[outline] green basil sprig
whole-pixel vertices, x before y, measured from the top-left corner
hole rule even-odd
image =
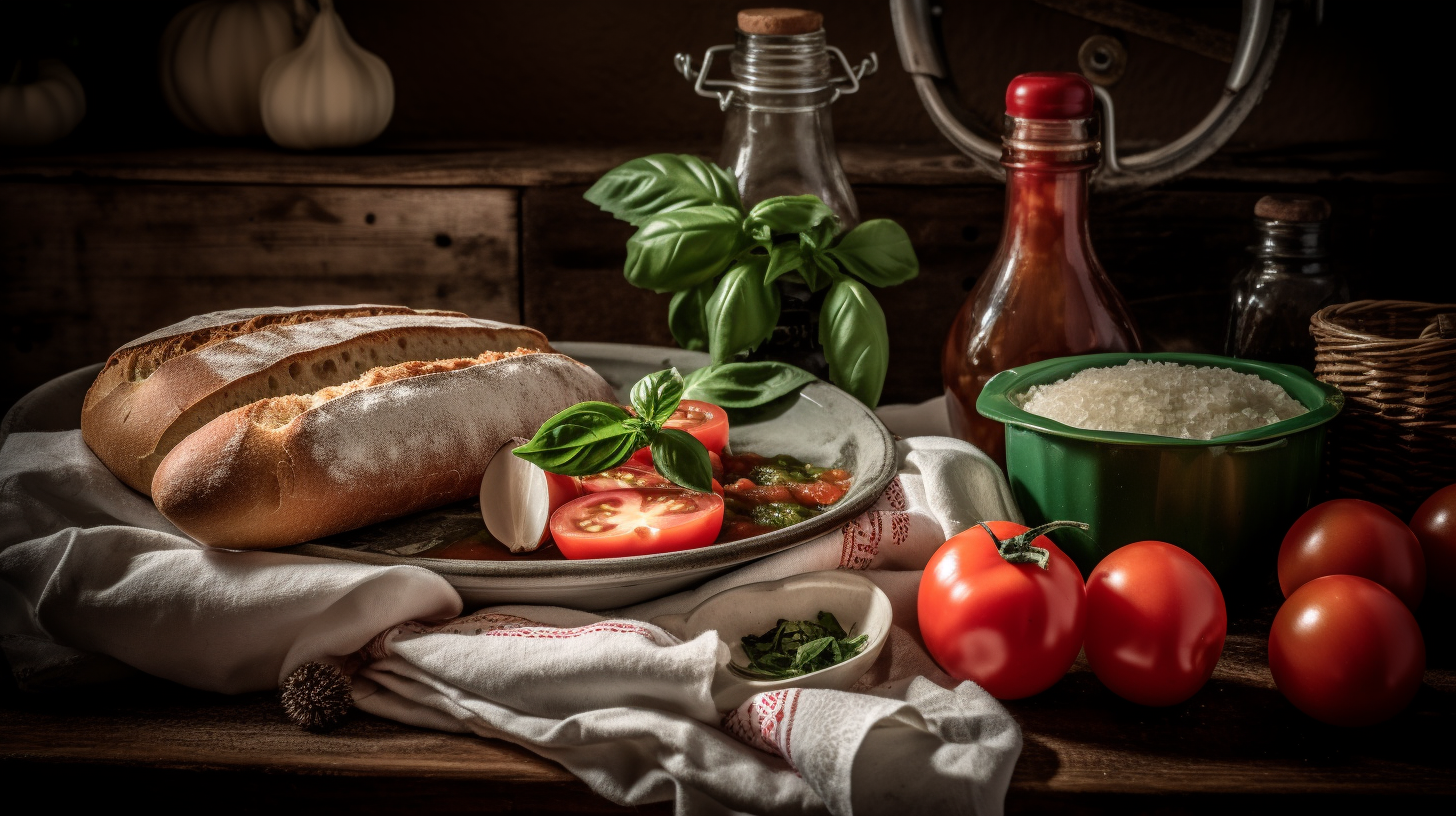
[[[708,452],[698,440],[683,431],[663,428],[683,398],[686,382],[674,367],[648,375],[634,385],[629,395],[635,416],[619,406],[603,402],[583,402],[562,411],[546,421],[528,443],[513,450],[516,455],[550,472],[570,476],[587,476],[616,467],[641,448],[650,446],[655,467],[665,477],[677,485],[701,492],[712,492],[712,474]]]
[[[684,397],[704,401],[729,409],[754,408],[793,393],[806,384],[817,379],[813,374],[790,364],[774,361],[734,362],[708,366],[691,372],[685,379]]]
[[[716,365],[731,364],[770,338],[780,313],[779,281],[795,279],[814,292],[828,290],[819,316],[821,338],[832,381],[872,407],[877,404],[888,367],[888,336],[883,311],[865,284],[881,287],[899,284],[918,276],[919,263],[906,231],[892,220],[872,219],[843,234],[839,217],[813,194],[768,198],[745,211],[732,173],[691,155],[656,154],[631,161],[608,172],[585,194],[587,200],[639,228],[629,241],[624,275],[634,286],[674,294],[669,307],[669,329],[683,348],[709,351]]]

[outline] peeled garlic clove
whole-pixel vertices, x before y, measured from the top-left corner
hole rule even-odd
[[[533,551],[549,539],[549,520],[557,508],[582,494],[580,483],[574,478],[546,472],[538,466],[514,455],[513,450],[529,441],[522,438],[513,438],[500,448],[486,468],[481,484],[480,499],[482,516],[489,533],[515,553]]]

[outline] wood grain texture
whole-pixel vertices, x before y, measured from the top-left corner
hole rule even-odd
[[[1105,268],[1127,300],[1150,349],[1221,353],[1226,328],[1229,280],[1246,258],[1253,235],[1252,209],[1265,187],[1232,189],[1165,189],[1092,197],[1090,211],[1093,244]],[[1004,205],[1002,188],[977,185],[942,187],[863,185],[856,190],[863,218],[893,218],[907,229],[921,263],[920,277],[904,285],[874,291],[885,310],[891,343],[891,365],[884,394],[884,402],[920,401],[941,392],[939,363],[944,336],[976,280],[989,263],[999,242]],[[666,319],[669,297],[633,288],[621,277],[626,243],[634,229],[598,211],[581,197],[584,186],[527,189],[523,195],[523,293],[526,322],[555,338],[671,345]],[[1456,281],[1425,275],[1427,244],[1411,239],[1449,206],[1438,187],[1403,188],[1393,191],[1336,188],[1322,189],[1335,206],[1331,226],[1340,269],[1350,277],[1356,298],[1372,292],[1400,292],[1423,301],[1456,295]]]
[[[519,315],[516,191],[505,189],[439,189],[127,184],[0,183],[0,310],[6,324],[0,347],[14,363],[12,384],[25,390],[67,370],[101,360],[122,343],[181,318],[213,310],[262,305],[385,303],[466,311],[476,316],[517,322]]]
[[[656,152],[689,152],[716,161],[719,151],[718,142],[598,145],[399,141],[347,151],[307,154],[254,147],[219,146],[81,153],[58,152],[0,157],[0,180],[108,180],[224,184],[460,187],[465,186],[512,186],[527,187],[590,184],[606,171],[630,159]],[[1223,152],[1181,177],[1182,182],[1234,181],[1271,185],[1301,185],[1347,183],[1407,185],[1448,182],[1450,173],[1409,167],[1370,152],[1352,149],[1337,153],[1290,150]],[[946,144],[841,144],[841,160],[851,183],[930,186],[999,185],[989,174]],[[1148,145],[1126,144],[1121,149],[1134,152]]]

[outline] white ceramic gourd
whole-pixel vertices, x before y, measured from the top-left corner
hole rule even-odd
[[[264,129],[259,106],[259,89],[264,72],[273,61],[298,45],[291,8],[284,0],[204,0],[180,11],[163,34],[160,51],[160,76],[162,89],[168,105],[181,122],[195,131],[222,136],[263,135]]]
[[[20,65],[17,64],[9,82],[0,86],[0,146],[37,146],[49,144],[69,134],[83,118],[86,110],[85,94],[79,80],[65,64],[56,59],[42,59],[37,64],[37,76],[34,82],[20,82]]]
[[[358,46],[349,35],[330,0],[320,0],[319,11],[301,47],[278,58],[265,72],[261,93],[262,118],[269,137],[282,147],[307,150],[358,146],[372,140],[383,131],[393,114],[394,88],[390,70],[381,59]]]

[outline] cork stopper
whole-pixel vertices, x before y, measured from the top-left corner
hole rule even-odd
[[[1308,223],[1325,221],[1330,215],[1331,208],[1327,201],[1319,196],[1292,194],[1282,194],[1263,196],[1255,205],[1255,217],[1271,220]]]
[[[762,35],[794,35],[811,33],[820,30],[823,24],[823,15],[815,11],[787,8],[760,8],[741,10],[737,16],[737,26],[743,33]]]

